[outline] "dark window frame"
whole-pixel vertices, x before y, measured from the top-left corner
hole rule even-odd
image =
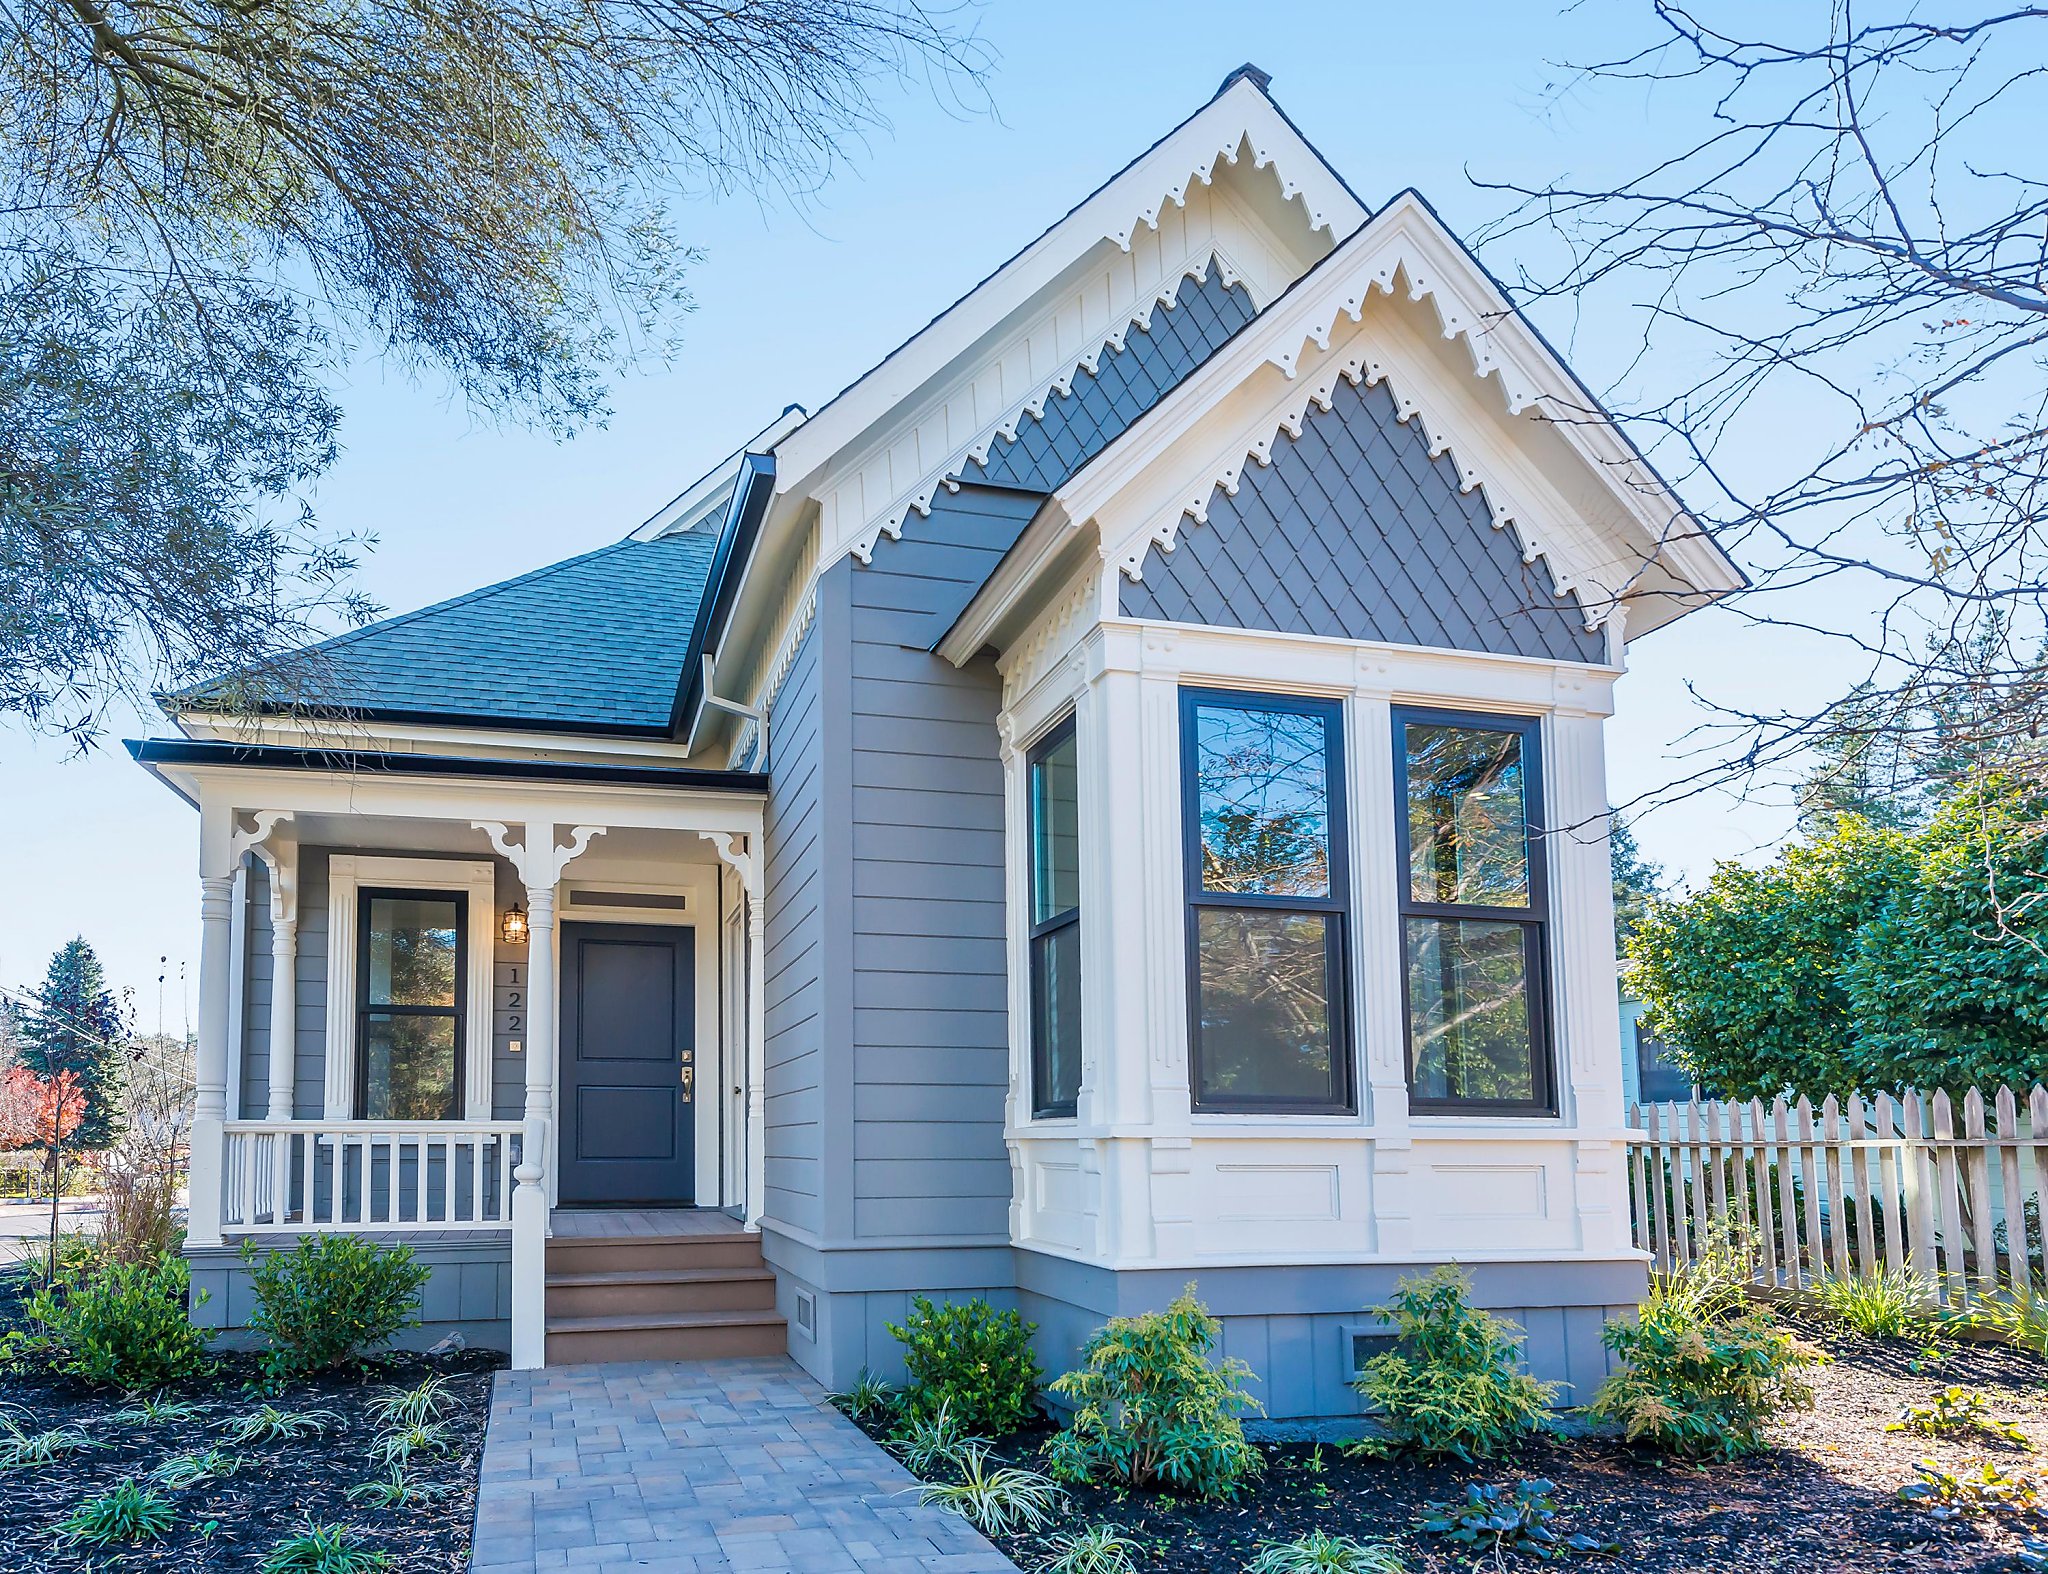
[[[453,1111],[446,1119],[462,1120],[467,1107],[466,1069],[467,979],[469,920],[467,893],[459,890],[381,886],[359,886],[356,893],[357,908],[356,1005],[353,1053],[355,1065],[354,1119],[368,1121],[368,1018],[374,1014],[453,1018],[454,1067]],[[378,898],[452,903],[456,913],[455,1002],[452,1006],[376,1005],[369,1000],[370,942],[372,901]]]
[[[1248,1114],[1356,1116],[1358,1104],[1350,993],[1353,895],[1344,750],[1345,708],[1341,700],[1273,691],[1182,686],[1179,707],[1183,842],[1183,904],[1185,908],[1185,968],[1191,1111],[1196,1114]],[[1323,915],[1329,924],[1325,960],[1332,1067],[1340,1091],[1335,1101],[1276,1098],[1207,1098],[1203,1096],[1199,922],[1203,909],[1256,910]],[[1206,706],[1317,716],[1324,724],[1329,893],[1323,898],[1207,891],[1201,881],[1201,802],[1197,768],[1197,712]]]
[[[1041,961],[1051,950],[1039,942],[1072,927],[1078,945],[1081,917],[1080,891],[1076,889],[1074,905],[1039,921],[1034,917],[1038,911],[1039,852],[1035,774],[1047,755],[1067,740],[1075,740],[1077,805],[1077,864],[1078,868],[1078,799],[1080,766],[1075,716],[1071,712],[1040,735],[1027,749],[1025,766],[1026,832],[1027,969],[1030,993],[1030,1012],[1027,1028],[1030,1037],[1032,1118],[1037,1119],[1073,1119],[1078,1113],[1079,1067],[1076,1072],[1074,1097],[1055,1101],[1043,1097],[1051,1081],[1050,1048],[1039,1029],[1044,1020],[1046,970]],[[1075,1009],[1080,1009],[1080,997],[1076,995]]]
[[[1551,913],[1545,838],[1547,788],[1539,717],[1397,704],[1392,709],[1395,826],[1399,898],[1397,914],[1401,952],[1403,1047],[1411,1113],[1426,1115],[1492,1114],[1528,1118],[1555,1117],[1558,1113],[1555,1045],[1551,1033],[1549,956]],[[1415,1094],[1415,1046],[1409,929],[1411,919],[1458,919],[1522,924],[1532,1060],[1532,1098],[1527,1100],[1422,1099]],[[1530,899],[1525,907],[1417,901],[1413,896],[1406,728],[1411,724],[1449,726],[1519,734],[1521,741],[1525,857]]]

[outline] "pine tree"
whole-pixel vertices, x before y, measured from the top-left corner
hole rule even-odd
[[[19,1013],[20,1063],[41,1076],[54,1077],[67,1071],[75,1074],[87,1100],[85,1114],[68,1145],[76,1149],[105,1149],[118,1134],[120,1094],[128,1034],[119,1002],[106,983],[101,963],[91,946],[79,936],[56,951],[32,1003]]]

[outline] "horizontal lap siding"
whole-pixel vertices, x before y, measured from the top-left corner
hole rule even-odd
[[[765,1039],[765,1211],[769,1216],[810,1232],[822,1230],[822,1145],[825,965],[823,784],[826,773],[820,630],[815,624],[802,643],[770,717],[770,785],[766,812]]]
[[[879,543],[872,566],[852,571],[852,1031],[855,1068],[851,1161],[855,1234],[866,1237],[1001,1238],[1007,1234],[1011,1179],[1002,1121],[1008,1078],[1003,782],[998,750],[999,677],[985,659],[960,669],[923,649],[942,635],[1035,509],[1035,498],[970,488],[937,499],[930,518],[906,520],[902,540]]]

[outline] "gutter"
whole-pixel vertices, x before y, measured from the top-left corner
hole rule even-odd
[[[768,778],[762,773],[694,768],[414,754],[344,749],[312,749],[280,745],[247,745],[216,740],[148,739],[123,742],[132,758],[161,777],[163,767],[236,768],[550,782],[572,785],[630,786],[753,794],[767,791]]]
[[[684,657],[681,682],[670,720],[670,737],[688,737],[705,696],[703,660],[729,616],[773,494],[776,469],[774,454],[743,454],[726,522],[707,579],[707,590],[699,606]]]

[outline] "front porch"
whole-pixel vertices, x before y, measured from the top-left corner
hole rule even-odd
[[[265,757],[293,751],[171,743],[144,760],[202,811],[202,960],[188,1248],[200,1284],[246,1241],[287,1246],[306,1233],[350,1232],[410,1243],[437,1270],[427,1294],[460,1327],[504,1326],[515,1368],[617,1352],[682,1356],[783,1348],[757,1232],[762,1195],[761,780],[735,773],[521,761],[448,780],[427,757],[302,755],[281,770]],[[213,1318],[237,1325],[233,1285]],[[653,1329],[666,1339],[634,1347],[629,1334]]]

